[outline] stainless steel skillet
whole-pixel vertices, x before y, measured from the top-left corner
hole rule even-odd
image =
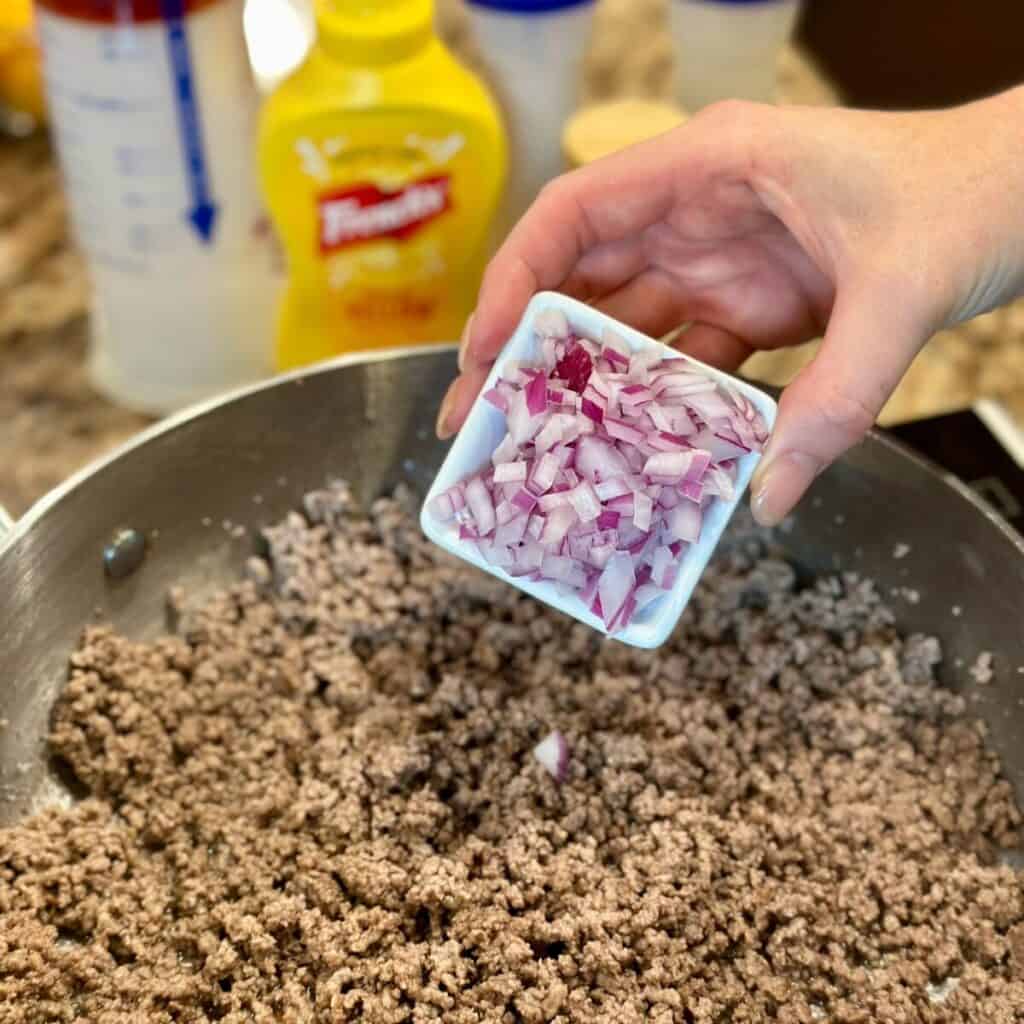
[[[440,397],[455,371],[455,352],[447,347],[362,359],[344,359],[252,388],[168,419],[50,493],[0,538],[0,721],[0,824],[11,822],[63,792],[46,760],[44,739],[50,710],[67,673],[67,660],[85,623],[102,618],[133,637],[150,636],[165,628],[166,590],[177,583],[198,594],[229,581],[253,549],[259,528],[294,508],[304,491],[343,476],[365,500],[405,480],[424,491],[445,449],[433,436],[433,420]],[[821,479],[780,542],[793,562],[807,574],[847,568],[870,575],[886,590],[915,591],[918,602],[896,597],[902,629],[937,634],[944,643],[947,684],[970,689],[1020,797],[1024,799],[1024,542],[965,487],[881,435],[873,435]],[[116,580],[104,573],[103,548],[120,527],[133,527],[147,537],[147,553],[136,571]],[[994,676],[988,685],[975,687],[965,669],[982,651],[992,651]],[[910,545],[906,557],[894,558],[894,547]]]

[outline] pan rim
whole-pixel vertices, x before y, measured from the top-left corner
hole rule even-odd
[[[350,353],[325,360],[237,388],[198,402],[159,420],[106,453],[92,460],[39,498],[4,532],[4,524],[0,516],[0,560],[53,508],[92,477],[128,454],[171,432],[222,407],[269,389],[346,367],[392,361],[417,356],[451,352],[457,349],[457,343],[443,343]],[[865,438],[898,454],[925,471],[964,500],[993,527],[1024,557],[1024,537],[963,481],[876,426],[870,430]]]

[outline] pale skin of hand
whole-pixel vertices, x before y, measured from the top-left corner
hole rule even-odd
[[[946,111],[902,114],[764,106],[734,102],[713,106],[672,132],[557,179],[543,191],[491,262],[460,347],[460,373],[442,403],[437,432],[444,438],[460,429],[491,365],[535,292],[550,289],[573,295],[657,338],[689,322],[676,347],[699,359],[733,371],[755,350],[780,348],[825,335],[820,351],[784,392],[775,429],[752,484],[752,510],[762,523],[772,526],[788,514],[817,475],[864,435],[921,348],[934,331],[983,313],[1024,293],[1024,88]]]

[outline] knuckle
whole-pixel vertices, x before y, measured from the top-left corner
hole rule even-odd
[[[695,120],[708,122],[708,126],[716,126],[719,130],[740,132],[749,126],[755,119],[762,117],[766,108],[760,104],[740,99],[723,99],[710,104],[699,112]]]
[[[556,208],[564,204],[567,200],[571,191],[570,175],[563,174],[549,181],[541,188],[533,205],[533,207]]]

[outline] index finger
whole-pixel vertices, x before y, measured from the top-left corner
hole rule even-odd
[[[559,288],[583,256],[594,247],[638,234],[667,215],[673,200],[671,166],[666,157],[664,137],[657,137],[556,179],[543,190],[493,258],[485,275],[464,356],[465,364],[486,365],[493,361],[515,328],[532,296],[539,291]]]

